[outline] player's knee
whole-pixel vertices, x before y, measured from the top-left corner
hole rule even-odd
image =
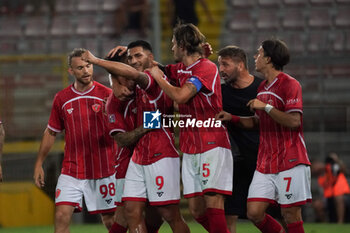
[[[111,214],[101,214],[101,219],[103,223],[108,230],[111,228],[114,223],[114,217],[113,213],[109,213]]]
[[[264,212],[261,212],[259,209],[255,208],[248,208],[247,211],[247,218],[252,221],[252,222],[256,224],[262,221],[264,217]]]
[[[302,219],[301,214],[300,214],[298,209],[294,208],[283,208],[282,211],[282,215],[286,223],[288,224],[296,222],[302,221]]]
[[[128,219],[138,219],[142,216],[143,212],[142,214],[142,209],[138,208],[136,208],[132,205],[125,205],[124,208],[124,214],[127,220]]]
[[[60,224],[66,224],[68,223],[69,225],[70,219],[70,215],[65,212],[66,211],[57,210],[55,213],[55,221]]]

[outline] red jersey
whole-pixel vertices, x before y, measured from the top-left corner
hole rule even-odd
[[[281,125],[275,121],[263,110],[256,110],[256,113],[260,120],[260,141],[257,164],[257,170],[262,173],[277,173],[292,168],[299,164],[303,164],[310,165],[307,153],[303,134],[302,121],[298,129],[291,129]],[[261,83],[258,89],[257,98],[263,102],[271,105],[277,109],[286,113],[293,112],[303,112],[302,95],[302,91],[299,82],[285,73],[281,72],[269,86],[266,86],[266,79]]]
[[[121,101],[117,98],[112,93],[107,100],[106,109],[108,115],[109,123],[109,134],[112,135],[117,132],[126,132],[134,130],[136,125],[136,110],[135,98],[128,101]],[[117,179],[121,178],[125,178],[126,173],[130,160],[133,151],[133,147],[121,147],[117,146],[117,150],[115,158],[116,164],[116,177]]]
[[[48,124],[48,128],[55,132],[60,132],[65,130],[65,143],[64,156],[61,173],[80,179],[97,179],[110,176],[114,173],[114,158],[116,147],[114,140],[109,136],[107,128],[108,120],[107,116],[104,112],[104,100],[109,96],[112,90],[95,81],[92,87],[88,90],[82,93],[78,91],[71,85],[56,94],[53,104]]]
[[[144,165],[148,165],[166,157],[179,157],[178,153],[174,145],[174,135],[170,128],[164,128],[162,125],[161,128],[152,130],[147,133],[142,137],[140,139],[134,149],[134,152],[132,158],[133,162]],[[144,90],[137,86],[136,91],[137,119],[137,126],[143,125],[143,111],[154,111],[159,110],[163,114],[173,114],[173,102],[163,91],[158,85],[150,74],[151,73],[146,72],[149,82],[147,87]]]
[[[217,67],[214,63],[207,59],[201,59],[187,67],[182,63],[178,63],[174,65],[168,65],[166,72],[172,79],[176,79],[179,86],[183,86],[192,77],[198,78],[202,84],[202,87],[196,95],[185,104],[179,104],[180,120],[187,122],[192,119],[198,120],[203,122],[207,121],[210,126],[202,127],[197,127],[197,125],[189,124],[185,127],[180,127],[180,147],[181,151],[190,154],[202,153],[217,147],[221,147],[230,149],[229,137],[226,128],[222,125],[219,127],[214,127],[215,115],[222,110],[222,99],[220,79]]]

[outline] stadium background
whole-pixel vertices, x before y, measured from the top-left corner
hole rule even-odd
[[[42,224],[40,220],[30,219],[14,222],[10,221],[12,215],[18,217],[18,213],[9,210],[16,203],[26,219],[26,213],[37,213],[40,219],[45,215],[50,219],[52,210],[36,200],[44,201],[46,197],[40,196],[32,185],[33,167],[42,134],[48,119],[54,94],[72,81],[68,76],[66,54],[76,47],[85,47],[102,58],[114,45],[126,45],[130,41],[140,38],[150,41],[153,46],[156,59],[166,64],[172,62],[172,54],[170,50],[171,30],[168,17],[166,0],[149,0],[149,24],[146,36],[141,36],[135,30],[127,29],[117,36],[116,32],[115,17],[120,0],[55,0],[55,15],[42,0],[40,11],[35,11],[29,1],[21,0],[1,0],[0,5],[0,112],[6,131],[6,142],[4,148],[3,163],[4,183],[0,183],[0,226],[21,224],[32,225]],[[254,69],[253,55],[262,40],[274,36],[283,39],[290,48],[292,56],[291,62],[284,70],[300,81],[303,89],[305,137],[310,159],[323,161],[328,152],[335,150],[350,168],[350,0],[206,0],[215,22],[209,22],[201,6],[196,6],[200,22],[199,27],[215,51],[229,44],[235,44],[246,50],[249,58],[250,70]],[[60,169],[63,147],[63,136],[59,137],[45,164],[47,178],[45,191],[50,198],[54,198],[54,189]],[[95,79],[107,84],[106,72],[95,67]],[[75,222],[91,222],[97,219],[84,213],[75,217]],[[311,207],[304,209],[306,220],[312,221],[313,217]],[[216,62],[217,57],[214,53],[210,58]],[[43,215],[45,209],[49,213]]]

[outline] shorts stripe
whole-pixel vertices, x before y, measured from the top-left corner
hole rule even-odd
[[[174,201],[168,200],[170,201],[162,201],[154,202],[150,202],[148,203],[152,206],[160,206],[174,204],[179,204],[180,200],[172,200]]]
[[[122,200],[123,202],[128,201],[135,201],[142,202],[146,202],[149,201],[145,198],[130,197],[123,197]]]
[[[114,208],[103,210],[89,211],[89,214],[93,214],[108,213],[114,213],[116,209],[115,206]]]

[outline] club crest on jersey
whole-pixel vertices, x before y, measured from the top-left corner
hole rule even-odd
[[[61,192],[61,190],[59,189],[57,189],[55,195],[56,198],[58,198]]]
[[[70,115],[72,113],[74,109],[72,108],[68,109],[67,110],[67,111]]]
[[[101,110],[101,105],[99,104],[96,104],[92,105],[92,107],[93,111],[97,113],[98,112]]]

